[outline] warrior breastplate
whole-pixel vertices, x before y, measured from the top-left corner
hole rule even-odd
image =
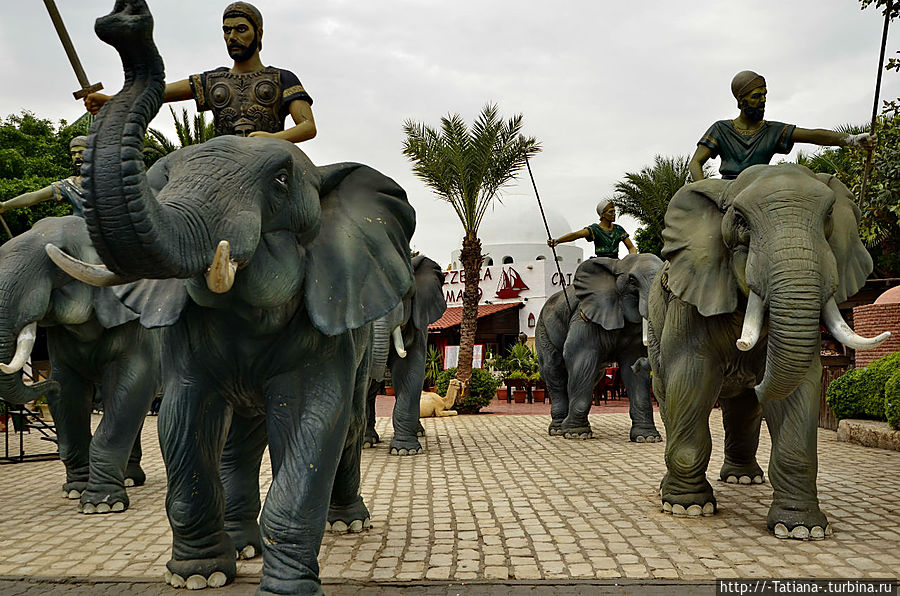
[[[211,72],[206,75],[207,101],[214,115],[215,131],[218,136],[228,134],[247,137],[251,132],[260,131],[274,133],[283,130],[283,119],[280,115],[282,93],[280,71],[272,68],[264,68],[253,73],[241,74],[231,73],[227,71]]]

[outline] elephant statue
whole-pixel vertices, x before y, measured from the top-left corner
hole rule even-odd
[[[138,486],[146,481],[141,466],[140,430],[159,383],[159,333],[143,328],[137,319],[141,315],[122,304],[109,287],[94,288],[65,274],[49,259],[44,246],[50,242],[84,261],[98,263],[83,219],[73,216],[41,219],[28,231],[6,242],[0,249],[0,360],[0,398],[20,405],[45,394],[56,426],[60,456],[66,468],[66,481],[61,488],[64,498],[80,499],[79,510],[85,513],[123,512],[130,505],[125,486]],[[38,325],[46,327],[51,366],[51,380],[24,385],[20,371],[29,358]],[[96,384],[99,388],[104,414],[92,438],[91,414]]]
[[[662,261],[653,254],[630,254],[621,259],[598,257],[587,259],[577,268],[567,302],[565,293],[559,291],[548,299],[541,311],[536,325],[535,338],[540,373],[551,396],[551,414],[550,435],[587,439],[593,436],[588,418],[592,402],[593,390],[609,362],[618,362],[629,399],[629,411],[632,421],[630,440],[636,442],[657,442],[662,440],[653,420],[649,370],[631,366],[647,354],[642,331],[647,314],[647,301],[653,277],[662,266]]]
[[[686,185],[675,194],[666,212],[663,255],[669,262],[658,275],[650,296],[649,347],[654,387],[667,433],[666,459],[667,473],[661,483],[662,510],[678,515],[713,515],[718,505],[706,476],[711,450],[709,414],[717,400],[721,406],[725,433],[725,461],[720,473],[721,480],[763,482],[762,471],[756,460],[762,415],[766,420],[772,443],[768,474],[774,493],[766,525],[778,538],[821,539],[831,532],[826,516],[820,510],[817,495],[817,426],[821,385],[820,320],[839,341],[855,349],[872,349],[890,334],[867,340],[855,334],[842,319],[837,305],[861,289],[873,262],[858,238],[859,211],[849,190],[836,178],[794,164],[751,166],[732,181],[708,180]]]
[[[414,285],[402,302],[389,313],[375,321],[372,370],[372,383],[379,383],[384,379],[385,371],[389,367],[396,398],[392,419],[394,435],[390,445],[390,453],[394,455],[411,455],[422,453],[423,449],[417,438],[422,427],[419,421],[420,398],[424,381],[428,325],[439,319],[446,309],[446,301],[443,291],[443,274],[439,265],[425,256],[419,255],[412,259],[411,265],[414,277]],[[366,443],[373,444],[378,442],[374,417],[375,394],[371,392],[367,398],[367,418]]]
[[[144,291],[153,314],[169,321],[162,364],[164,396],[158,419],[160,442],[168,476],[166,508],[173,534],[173,547],[166,574],[168,584],[194,589],[222,586],[236,577],[235,553],[260,544],[263,557],[259,594],[321,594],[317,555],[327,523],[339,521],[356,530],[369,524],[369,513],[359,493],[361,452],[372,338],[372,322],[397,306],[413,284],[408,245],[415,227],[415,213],[396,182],[367,166],[348,162],[317,168],[296,145],[276,138],[223,136],[170,153],[145,173],[141,149],[147,123],[157,112],[164,98],[164,67],[152,38],[153,20],[144,0],[118,0],[112,13],[96,21],[97,36],[117,49],[125,69],[124,88],[104,105],[92,126],[82,170],[86,221],[94,245],[106,267],[93,267],[83,276],[98,284],[115,284],[135,278],[157,280],[182,279],[183,296],[160,301]],[[274,477],[260,513],[259,468],[267,444]],[[70,271],[79,263],[61,253],[58,258]]]

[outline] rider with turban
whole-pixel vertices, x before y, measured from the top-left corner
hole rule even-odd
[[[583,229],[566,234],[556,239],[548,239],[548,245],[552,247],[562,243],[570,242],[580,238],[584,238],[595,243],[595,257],[618,258],[619,242],[624,243],[630,254],[638,253],[636,248],[631,241],[627,232],[619,225],[614,223],[616,216],[614,203],[608,199],[602,199],[597,206],[597,213],[600,219],[598,223],[593,223]]]

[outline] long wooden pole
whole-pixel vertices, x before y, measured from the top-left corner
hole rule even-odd
[[[877,75],[870,129],[870,134],[874,134],[879,108],[881,81],[884,69],[884,62],[889,25],[893,6],[893,0],[887,0],[880,53]],[[866,159],[860,191],[859,202],[861,207],[865,202],[865,193],[872,162],[873,150],[868,149]]]

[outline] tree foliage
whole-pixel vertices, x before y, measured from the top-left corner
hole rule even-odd
[[[629,215],[639,220],[643,225],[635,234],[635,241],[640,252],[660,255],[663,246],[662,233],[664,226],[664,218],[669,202],[674,194],[685,184],[689,176],[689,156],[666,157],[655,155],[653,165],[645,167],[638,172],[626,172],[623,179],[615,184],[612,200],[621,214]]]
[[[162,132],[157,129],[149,128],[145,137],[143,153],[145,163],[148,167],[164,156],[186,146],[202,143],[215,137],[214,121],[207,121],[205,112],[196,113],[192,120],[186,107],[182,109],[181,118],[179,119],[173,108],[169,106],[176,130],[177,142],[170,139]]]

